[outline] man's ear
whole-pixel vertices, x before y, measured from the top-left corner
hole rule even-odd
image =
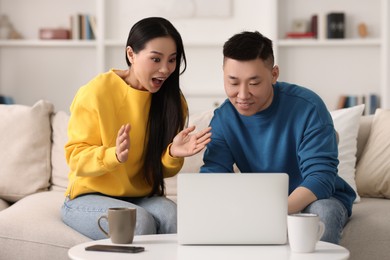
[[[272,69],[271,74],[272,72],[272,84],[275,84],[279,76],[279,68],[276,64]]]
[[[129,46],[127,46],[126,49],[126,53],[127,57],[131,64],[133,64],[134,54],[133,49]]]

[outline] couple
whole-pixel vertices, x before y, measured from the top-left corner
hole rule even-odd
[[[181,35],[167,19],[156,17],[141,19],[132,27],[127,40],[125,55],[128,68],[124,70],[111,70],[96,77],[79,89],[70,107],[71,113],[68,129],[68,141],[65,147],[66,158],[70,169],[69,183],[61,213],[63,221],[72,228],[93,239],[105,238],[97,226],[97,219],[111,207],[137,207],[136,235],[149,234],[176,233],[176,204],[164,197],[164,178],[173,176],[179,172],[186,157],[196,154],[207,146],[200,172],[233,172],[233,163],[237,165],[241,172],[286,172],[289,176],[288,212],[293,213],[302,211],[319,214],[327,229],[321,240],[335,243],[339,242],[342,230],[351,214],[355,194],[352,188],[337,175],[338,158],[337,139],[332,119],[323,102],[315,93],[300,86],[278,82],[279,68],[275,65],[271,40],[256,32],[242,32],[231,37],[223,46],[223,70],[225,91],[228,98],[215,112],[209,127],[194,133],[195,127],[185,125],[188,114],[187,104],[180,90],[179,77],[186,69],[186,59]]]

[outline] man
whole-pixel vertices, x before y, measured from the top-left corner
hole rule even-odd
[[[308,89],[288,83],[278,82],[279,68],[274,63],[272,41],[258,32],[242,32],[231,37],[225,44],[223,48],[224,59],[223,66],[225,91],[228,98],[215,112],[210,124],[212,128],[212,141],[208,144],[204,156],[204,164],[201,168],[200,172],[233,172],[234,163],[242,173],[261,172],[286,172],[289,176],[289,187],[288,210],[289,214],[299,212],[317,213],[325,224],[326,230],[321,240],[339,244],[342,230],[352,212],[352,204],[356,196],[352,188],[337,174],[338,152],[336,134],[330,114],[320,97]]]

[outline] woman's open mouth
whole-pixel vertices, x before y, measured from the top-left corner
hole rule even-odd
[[[165,78],[152,78],[153,87],[157,88],[161,88],[161,87],[165,80]]]

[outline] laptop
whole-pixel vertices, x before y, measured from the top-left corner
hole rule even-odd
[[[285,244],[287,240],[287,218],[288,210],[287,206],[288,192],[288,175],[284,173],[186,173],[179,173],[178,178],[177,190],[178,228],[178,243],[182,245],[235,244],[239,245],[248,244]]]

